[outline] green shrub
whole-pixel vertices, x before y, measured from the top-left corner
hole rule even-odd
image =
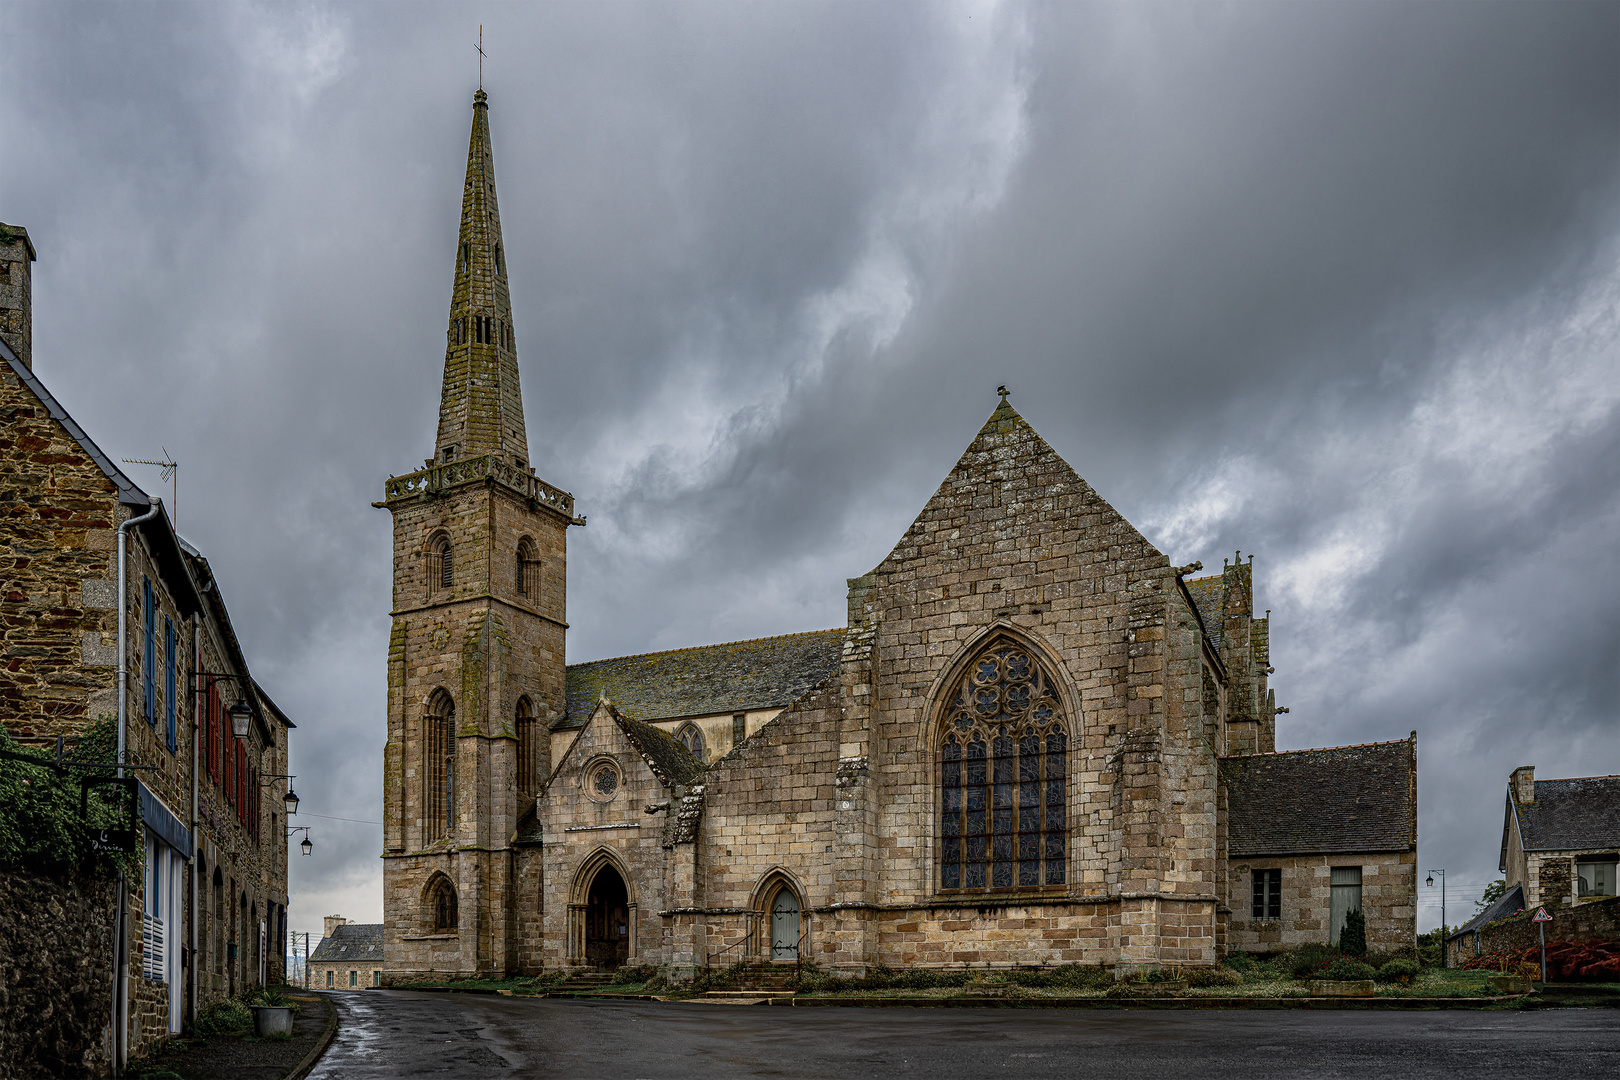
[[[1341,957],[1326,964],[1311,973],[1310,977],[1315,979],[1349,981],[1369,980],[1374,978],[1376,974],[1373,968],[1362,961],[1345,957]]]
[[[70,767],[65,771],[8,758],[0,758],[0,866],[21,866],[49,871],[78,866],[114,873],[121,868],[131,880],[139,880],[143,868],[139,843],[135,853],[99,856],[90,845],[95,830],[128,827],[129,815],[122,789],[102,786],[91,790],[86,814],[80,815],[80,781],[88,776],[108,777],[111,771]],[[114,758],[115,720],[105,715],[89,726],[74,744],[70,758],[85,761],[110,761]],[[0,725],[0,750],[42,759],[51,757],[42,751],[20,746]]]
[[[1330,945],[1316,944],[1308,944],[1299,947],[1291,953],[1280,955],[1272,960],[1272,966],[1298,979],[1313,977],[1314,971],[1342,956],[1338,949]]]
[[[1223,965],[1240,974],[1247,974],[1260,966],[1260,962],[1252,954],[1244,953],[1235,953],[1229,955],[1222,961]]]
[[[1383,965],[1378,968],[1377,977],[1381,982],[1394,982],[1406,984],[1419,974],[1421,969],[1416,960],[1396,957],[1385,961]]]
[[[1345,923],[1340,935],[1339,948],[1346,956],[1361,957],[1367,952],[1366,937],[1366,926],[1364,914],[1360,908],[1349,911],[1346,915]]]
[[[1197,967],[1183,969],[1178,973],[1187,979],[1189,987],[1198,988],[1232,986],[1242,985],[1245,980],[1243,975],[1229,967],[1223,966]]]
[[[252,1012],[242,1003],[233,999],[228,999],[203,1008],[193,1025],[194,1035],[205,1036],[238,1033],[254,1026]]]
[[[611,982],[616,985],[637,984],[645,983],[657,974],[658,970],[657,965],[642,965],[628,966],[618,968]]]
[[[264,1007],[291,1007],[296,1011],[299,1005],[279,989],[267,987],[244,995],[242,1000],[244,1005]]]

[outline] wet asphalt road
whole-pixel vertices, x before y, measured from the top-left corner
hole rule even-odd
[[[792,1008],[512,999],[486,996],[370,991],[329,995],[340,1011],[341,1031],[309,1080],[363,1080],[400,1077],[574,1077],[587,1078],[884,1077],[910,1075],[944,1078],[1000,1076],[1142,1078],[1352,1077],[1361,1080],[1390,1076],[1505,1078],[1612,1076],[1620,1056],[1620,1013],[1614,1010],[1377,1012]]]

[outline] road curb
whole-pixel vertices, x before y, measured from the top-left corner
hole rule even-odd
[[[1477,1009],[1498,1006],[1516,1000],[1521,995],[1484,998],[1258,998],[1254,997],[1144,998],[1032,998],[1007,999],[963,998],[876,998],[862,999],[796,998],[771,1000],[769,1005],[801,1007],[997,1008],[1153,1009],[1188,1010],[1302,1009],[1307,1010],[1410,1010]]]
[[[303,1080],[313,1068],[334,1040],[339,1026],[338,1016],[339,1010],[331,999],[322,997],[329,1009],[329,1020],[326,1028],[316,1045],[282,1080]]]

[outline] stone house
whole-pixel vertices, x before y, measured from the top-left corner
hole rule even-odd
[[[0,543],[4,552],[0,681],[0,721],[18,742],[48,750],[103,718],[121,716],[126,762],[137,779],[144,875],[122,893],[114,1000],[123,1004],[115,1042],[120,1059],[143,1053],[211,1001],[282,977],[287,889],[283,813],[289,720],[252,678],[208,560],[176,533],[166,508],[125,475],[65,410],[32,367],[29,268],[35,252],[23,229],[0,225]],[[125,534],[124,662],[128,689],[119,695],[120,633],[118,531]],[[228,709],[245,706],[247,733],[237,738]]]
[[[1616,896],[1616,872],[1620,865],[1620,775],[1536,781],[1533,765],[1514,769],[1507,785],[1500,865],[1508,890],[1519,887],[1523,890],[1525,908],[1581,904]]]
[[[1373,911],[1380,945],[1415,942],[1415,741],[1277,754],[1267,618],[1254,616],[1252,561],[1228,560],[1219,574],[1174,564],[1088,485],[1016,412],[1005,394],[895,549],[869,573],[847,580],[848,620],[840,629],[566,665],[566,530],[584,525],[571,496],[535,476],[524,436],[516,344],[496,200],[486,95],[475,95],[435,450],[420,469],[387,480],[380,503],[392,515],[394,580],[384,784],[386,982],[427,974],[489,974],[654,963],[676,976],[737,961],[811,959],[827,968],[1091,963],[1120,967],[1213,964],[1230,948],[1265,950],[1328,937],[1339,905],[1352,901]],[[1323,774],[1367,771],[1344,785],[1340,804],[1291,823],[1292,839],[1269,844],[1272,788],[1288,806],[1310,799]],[[1257,879],[1265,902],[1261,919],[1249,914]]]
[[[350,924],[343,916],[325,916],[323,938],[309,957],[306,985],[318,989],[355,989],[381,986],[384,966],[383,924]]]

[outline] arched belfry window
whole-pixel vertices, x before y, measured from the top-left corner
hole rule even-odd
[[[538,603],[540,596],[540,562],[536,556],[535,546],[528,537],[523,537],[517,546],[515,562],[515,592],[532,603]]]
[[[1065,884],[1067,737],[1061,702],[1049,678],[1029,650],[1004,636],[987,645],[952,688],[940,735],[940,888],[951,890],[998,890]]]
[[[441,534],[433,539],[429,544],[427,574],[428,593],[451,588],[454,583],[454,558],[453,551],[449,538]]]
[[[451,835],[454,823],[455,777],[454,702],[446,691],[439,689],[430,696],[424,712],[423,767],[424,786],[423,799],[425,838],[431,840]]]
[[[700,761],[705,761],[706,747],[705,742],[701,729],[694,724],[688,723],[677,732],[677,739]]]

